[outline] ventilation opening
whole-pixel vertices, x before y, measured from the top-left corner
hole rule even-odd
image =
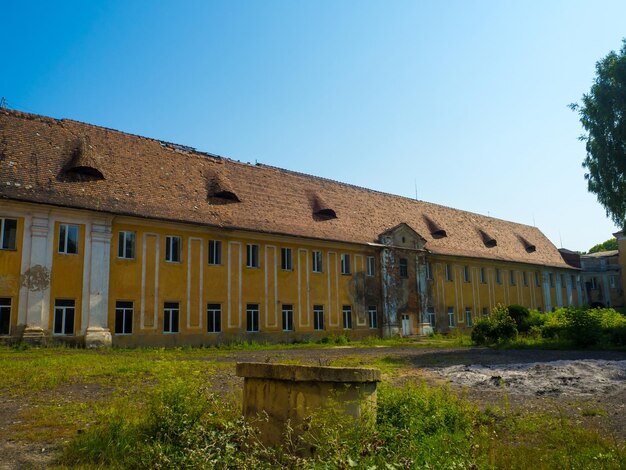
[[[485,246],[489,248],[492,248],[497,246],[497,240],[486,232],[480,229],[478,229],[478,231],[480,235]]]
[[[207,194],[207,199],[210,203],[218,205],[223,204],[236,203],[241,202],[232,185],[227,175],[220,172],[211,172],[206,176]]]
[[[424,215],[423,218],[425,222],[432,237],[436,239],[441,238],[447,237],[447,232],[438,224],[428,216]]]
[[[71,157],[60,177],[61,180],[77,181],[90,181],[105,180],[104,174],[100,168],[100,159],[97,155],[87,136],[84,136],[73,143],[71,153]]]
[[[536,246],[523,237],[519,235],[518,234],[518,238],[524,247],[525,251],[528,253],[532,253],[536,251]]]
[[[315,221],[324,221],[334,219],[338,218],[337,217],[336,211],[328,204],[316,193],[308,193],[307,197],[308,197],[310,205],[312,209],[312,216]]]

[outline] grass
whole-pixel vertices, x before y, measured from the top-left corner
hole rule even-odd
[[[626,468],[626,450],[623,443],[594,429],[581,426],[574,418],[605,418],[607,412],[595,405],[580,405],[575,414],[511,412],[505,390],[501,407],[481,409],[448,388],[415,383],[395,387],[383,381],[378,392],[379,404],[376,425],[370,428],[357,425],[329,410],[312,417],[307,440],[316,444],[316,455],[307,458],[278,449],[267,449],[258,442],[253,425],[242,420],[240,399],[226,394],[218,382],[232,377],[233,363],[219,360],[237,348],[195,348],[92,351],[66,348],[16,349],[0,346],[0,395],[10,398],[8,404],[19,403],[0,430],[0,440],[60,444],[58,466],[69,468],[483,468]],[[415,373],[408,359],[382,355],[368,357],[348,348],[345,355],[324,365],[378,367],[388,379]],[[372,346],[415,347],[414,343],[406,341],[365,340]],[[428,340],[446,347],[465,342],[464,338],[434,338]],[[235,345],[244,350],[264,350],[260,345]],[[333,344],[313,347],[337,347]]]

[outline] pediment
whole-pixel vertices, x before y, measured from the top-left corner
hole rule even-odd
[[[424,248],[427,240],[406,223],[401,223],[396,226],[391,228],[380,234],[379,239],[383,244],[401,248],[412,249],[416,249],[420,250]]]

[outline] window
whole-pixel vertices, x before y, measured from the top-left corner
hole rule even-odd
[[[554,274],[550,273],[549,275],[549,279],[550,287],[553,288],[555,287],[555,281]]]
[[[164,302],[164,333],[179,333],[179,302]]]
[[[133,314],[133,302],[123,301],[117,301],[115,309],[115,335],[125,335],[132,334]]]
[[[222,242],[218,240],[209,240],[208,245],[208,265],[222,265]]]
[[[597,289],[597,282],[595,277],[591,277],[590,280],[590,285],[591,289]]]
[[[510,284],[511,286],[515,286],[516,284],[516,280],[515,271],[511,270],[510,273]]]
[[[495,271],[496,282],[497,284],[501,284],[501,273],[499,268],[496,268]]]
[[[351,273],[350,259],[350,255],[348,254],[342,254],[341,257],[341,274],[346,275],[350,275]]]
[[[540,278],[540,276],[538,272],[535,272],[535,283],[536,287],[540,287],[541,283]]]
[[[134,259],[135,255],[135,232],[127,231],[119,231],[118,248],[118,257],[122,259]]]
[[[221,304],[207,304],[207,333],[217,333],[221,332]]]
[[[489,315],[489,311],[488,307],[483,307],[482,310],[482,316],[484,317],[488,317]]]
[[[431,327],[435,328],[435,321],[436,317],[434,308],[432,307],[428,307],[427,310],[427,320]]]
[[[259,304],[247,304],[246,313],[246,332],[259,332]]]
[[[367,256],[367,276],[372,277],[375,275],[375,257],[371,256]]]
[[[343,314],[343,328],[346,329],[352,329],[352,313],[351,306],[345,305],[344,305],[342,310]]]
[[[321,273],[322,271],[322,252],[320,251],[312,251],[312,268],[313,272]]]
[[[282,327],[283,331],[294,331],[293,316],[293,306],[286,304],[282,306]]]
[[[452,328],[455,326],[454,309],[453,307],[448,307],[448,325],[451,329]]]
[[[482,284],[486,284],[487,282],[486,269],[483,267],[481,267],[480,270],[480,281]]]
[[[182,244],[181,237],[177,236],[166,236],[166,250],[165,261],[170,262],[181,262],[181,246]]]
[[[281,269],[286,271],[290,271],[293,269],[292,262],[292,249],[290,248],[281,248]]]
[[[10,328],[11,306],[11,298],[0,298],[0,335],[6,335],[10,334]]]
[[[78,241],[79,227],[76,225],[60,224],[58,251],[61,254],[78,254]]]
[[[426,279],[428,280],[432,280],[433,278],[432,266],[431,263],[427,262],[426,265]]]
[[[373,329],[377,328],[377,310],[376,306],[369,306],[368,309],[369,328]]]
[[[247,260],[246,267],[251,268],[259,268],[259,245],[255,244],[247,244]]]
[[[576,277],[575,275],[571,275],[571,282],[572,288],[576,288],[577,283],[576,282]]]
[[[448,281],[452,281],[453,279],[453,274],[452,267],[448,264],[445,265],[445,270],[446,280]]]
[[[324,310],[322,305],[314,305],[313,307],[314,321],[314,330],[324,330]]]
[[[565,288],[566,287],[565,276],[566,275],[562,274],[560,275],[561,287],[561,288]]]
[[[464,266],[464,282],[469,283],[470,281],[470,270],[468,266]]]
[[[528,287],[528,277],[527,272],[523,272],[522,274],[523,280],[523,285],[526,287]]]
[[[74,335],[75,304],[75,300],[56,300],[55,303],[53,332],[56,335]]]
[[[611,289],[615,289],[617,285],[617,276],[615,275],[609,275],[609,284]]]
[[[0,249],[5,250],[16,250],[17,226],[17,219],[6,219],[2,218],[0,221]]]
[[[465,314],[466,318],[466,323],[468,327],[472,327],[473,325],[472,311],[471,308],[466,308]]]
[[[405,258],[400,258],[399,263],[400,277],[403,278],[408,278],[408,260]]]

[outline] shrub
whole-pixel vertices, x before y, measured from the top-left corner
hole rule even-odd
[[[565,315],[567,319],[567,327],[566,332],[567,338],[571,340],[577,347],[586,347],[594,345],[598,343],[602,335],[602,326],[601,319],[602,315],[598,309],[589,309],[570,307],[565,309]]]
[[[515,339],[517,336],[518,332],[515,320],[510,315],[507,307],[499,304],[493,309],[491,316],[478,321],[472,331],[472,340],[477,344],[483,344],[487,345],[497,343],[505,343]]]
[[[510,315],[514,320],[516,324],[517,330],[521,333],[526,332],[530,329],[531,325],[530,320],[530,313],[529,309],[521,305],[513,304],[508,306],[508,310]]]

